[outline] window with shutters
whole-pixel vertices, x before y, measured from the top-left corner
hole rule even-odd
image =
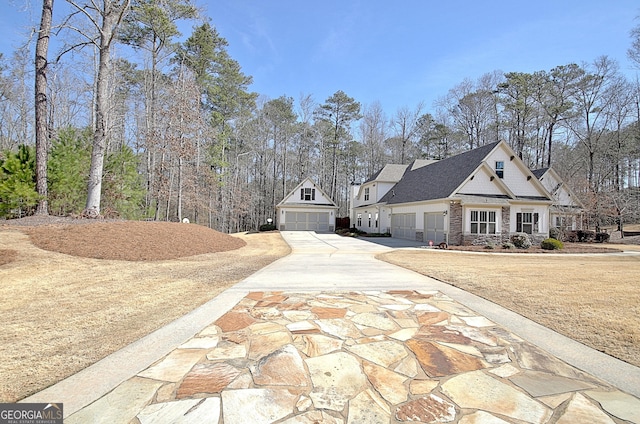
[[[300,200],[309,201],[314,201],[315,199],[315,189],[313,188],[303,188],[302,187],[301,192]]]
[[[539,224],[539,214],[531,212],[522,212],[516,214],[516,232],[523,232],[529,234],[537,233]]]

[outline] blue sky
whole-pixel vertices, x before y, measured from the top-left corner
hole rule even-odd
[[[251,90],[272,98],[287,94],[297,100],[301,94],[310,94],[320,104],[339,89],[363,104],[379,101],[389,117],[401,107],[413,108],[423,101],[427,110],[433,110],[433,102],[466,78],[475,79],[493,70],[532,72],[570,63],[590,62],[603,54],[618,61],[623,72],[630,76],[636,75],[625,55],[630,44],[629,31],[639,23],[640,5],[636,0],[540,0],[535,2],[492,0],[452,0],[442,1],[396,0],[327,0],[320,2],[285,0],[195,0],[219,31],[229,42],[228,52],[254,80]],[[7,58],[24,38],[28,24],[38,23],[40,0],[0,0],[0,50]],[[67,4],[62,0],[57,0],[55,6],[59,10]]]

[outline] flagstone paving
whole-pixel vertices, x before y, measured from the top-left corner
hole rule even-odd
[[[121,423],[144,424],[179,423],[287,423],[402,423],[406,422],[475,424],[506,423],[640,423],[640,400],[570,366],[437,291],[356,291],[336,293],[251,292],[224,315],[187,342],[148,368],[122,383],[111,392],[65,419],[65,423]]]

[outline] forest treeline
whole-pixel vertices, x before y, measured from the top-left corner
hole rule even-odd
[[[566,64],[532,73],[497,71],[458,83],[428,108],[423,104],[405,106],[388,115],[380,103],[362,104],[340,89],[326,99],[317,100],[310,94],[272,99],[251,91],[252,79],[229,54],[227,41],[189,0],[101,0],[85,4],[68,0],[72,12],[59,23],[46,25],[47,7],[53,1],[43,0],[43,19],[33,38],[10,57],[0,57],[0,216],[11,218],[38,213],[98,216],[176,221],[185,218],[228,233],[255,229],[274,216],[275,205],[306,176],[311,178],[340,205],[339,216],[348,216],[350,186],[362,182],[387,163],[405,164],[419,158],[440,159],[498,140],[505,140],[532,170],[552,166],[580,197],[588,211],[589,226],[640,220],[640,82],[624,76],[616,62],[604,56],[579,64]],[[630,30],[629,59],[640,67],[640,26]],[[178,23],[191,23],[192,33],[181,37]],[[47,51],[45,43],[50,38],[57,47]]]

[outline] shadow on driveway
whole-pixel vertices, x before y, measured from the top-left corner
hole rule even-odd
[[[428,246],[428,243],[410,240],[391,237],[364,237],[362,236],[357,238],[360,240],[365,241],[381,245],[392,248],[401,248],[420,247],[424,247]]]

